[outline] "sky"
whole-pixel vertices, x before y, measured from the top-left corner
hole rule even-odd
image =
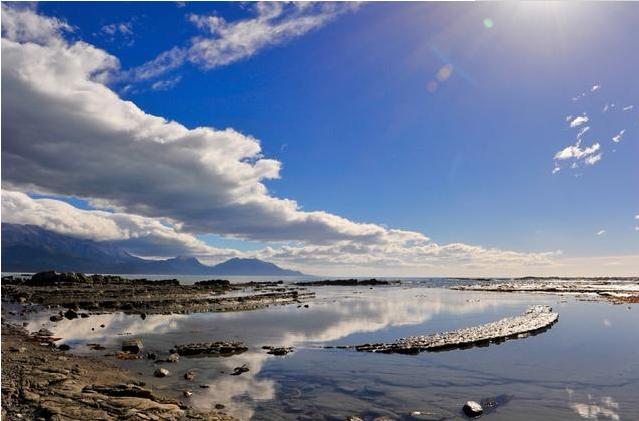
[[[189,254],[210,265],[234,257],[256,257],[311,274],[341,276],[416,276],[639,275],[639,56],[639,4],[619,3],[335,3],[45,2],[37,4],[2,3],[2,221],[38,225],[62,234],[115,243],[137,256],[157,259]]]

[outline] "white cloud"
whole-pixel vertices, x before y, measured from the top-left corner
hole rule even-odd
[[[174,87],[181,81],[182,77],[179,75],[175,77],[165,80],[161,80],[156,82],[151,85],[152,90],[168,90],[173,88]]]
[[[83,239],[115,242],[133,254],[150,257],[172,257],[183,254],[198,256],[211,260],[219,261],[243,254],[235,250],[214,248],[187,233],[178,233],[158,220],[125,213],[114,213],[96,210],[82,210],[62,201],[53,199],[34,199],[23,193],[2,189],[2,222],[27,225],[35,225],[57,233]]]
[[[624,129],[623,129],[616,135],[611,139],[616,143],[618,143],[621,141],[624,134],[626,130]]]
[[[561,168],[557,166],[555,166],[552,171],[552,174],[555,174],[561,170]]]
[[[585,159],[584,161],[586,165],[593,165],[600,161],[602,157],[602,155],[600,152],[599,154],[590,156]]]
[[[336,3],[332,2],[319,2],[315,3],[299,2],[286,3],[280,2],[257,2],[254,7],[255,17],[228,22],[224,18],[214,15],[189,14],[189,19],[204,35],[192,38],[188,47],[175,47],[143,65],[128,72],[128,77],[138,80],[153,78],[182,65],[188,60],[204,69],[210,69],[245,59],[268,47],[284,43],[323,26],[343,13],[355,10],[361,5],[357,2]]]
[[[577,136],[577,140],[580,140],[584,134],[585,135],[590,129],[590,126],[585,126],[587,127],[582,128],[579,132]]]
[[[595,85],[591,88],[591,92],[593,92],[599,90],[601,87],[601,85]]]
[[[629,111],[633,109],[635,107],[632,105],[628,105],[630,106],[623,107],[622,110],[625,111]]]
[[[589,121],[589,117],[585,114],[578,116],[571,121],[570,126],[572,128],[577,127]]]
[[[603,230],[599,230],[596,234],[597,236],[601,236],[606,234],[607,231],[602,229]]]
[[[121,23],[114,23],[107,25],[103,26],[101,29],[102,32],[108,35],[113,36],[117,34],[128,35],[133,35],[133,26],[132,22],[123,22]]]
[[[67,23],[57,18],[52,18],[42,19],[29,7],[20,7],[20,5],[14,5],[10,8],[6,3],[2,3],[2,35],[17,42],[53,43],[59,41],[59,33],[62,31],[73,32],[74,28]]]
[[[579,159],[584,158],[596,152],[600,149],[600,144],[596,143],[591,146],[584,149],[580,148],[580,140],[574,145],[569,146],[560,151],[555,154],[555,160]]]

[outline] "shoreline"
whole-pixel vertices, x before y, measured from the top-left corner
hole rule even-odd
[[[113,421],[118,420],[141,421],[155,420],[172,421],[182,420],[219,421],[238,421],[238,419],[222,412],[199,412],[180,401],[165,397],[148,388],[130,372],[94,356],[78,356],[56,349],[51,339],[44,336],[29,335],[22,327],[2,321],[2,420],[10,421],[28,419],[38,419],[56,421],[89,420]]]

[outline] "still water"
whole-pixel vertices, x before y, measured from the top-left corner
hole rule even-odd
[[[137,316],[114,313],[52,323],[45,312],[30,315],[28,329],[48,328],[80,354],[102,354],[119,350],[123,339],[141,338],[146,352],[156,352],[161,359],[173,345],[202,341],[239,340],[249,345],[249,351],[232,357],[181,357],[178,363],[160,365],[148,360],[124,361],[103,357],[142,375],[148,384],[178,398],[186,387],[194,392],[189,402],[203,409],[211,409],[217,404],[223,404],[226,412],[247,420],[342,420],[349,414],[369,420],[384,416],[398,420],[465,420],[460,408],[465,401],[492,398],[502,404],[481,419],[500,420],[639,420],[639,306],[580,301],[571,296],[453,291],[417,283],[400,286],[368,288],[338,287],[317,287],[308,308],[291,305],[247,312],[180,315],[150,315],[144,320]],[[560,321],[549,330],[536,336],[487,347],[408,356],[361,353],[349,350],[323,349],[325,345],[351,345],[369,342],[392,341],[406,336],[428,334],[480,324],[522,313],[529,304],[549,304],[560,314]],[[295,347],[295,351],[283,357],[265,354],[264,345]],[[158,366],[169,369],[171,376],[159,380],[151,375]],[[236,367],[246,364],[250,371],[239,376],[229,375]],[[87,343],[98,343],[107,347],[106,351],[91,351]],[[193,383],[182,377],[188,369],[198,373]]]

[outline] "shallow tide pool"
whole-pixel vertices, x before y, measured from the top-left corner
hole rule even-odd
[[[482,420],[636,420],[639,413],[639,306],[577,300],[572,296],[454,291],[415,284],[389,287],[317,287],[308,308],[291,305],[246,312],[179,315],[150,315],[144,320],[137,315],[107,314],[53,323],[48,320],[49,313],[41,312],[28,315],[29,331],[46,327],[72,347],[72,352],[98,356],[119,350],[124,339],[141,338],[145,352],[156,352],[161,359],[176,344],[205,341],[239,340],[250,346],[246,353],[228,357],[181,357],[178,363],[159,364],[147,360],[121,361],[113,357],[103,357],[142,375],[146,383],[181,399],[184,388],[194,391],[190,403],[205,410],[222,403],[226,412],[247,420],[342,420],[350,414],[369,420],[384,416],[398,420],[446,420],[467,419],[460,410],[465,401],[491,399],[500,405],[484,414]],[[560,315],[559,322],[542,334],[486,347],[413,355],[359,353],[351,350],[323,349],[328,345],[351,345],[373,342],[393,341],[405,336],[430,334],[485,323],[520,314],[531,304],[550,304]],[[295,351],[285,356],[271,356],[261,347],[265,345],[295,347]],[[162,380],[152,376],[157,367],[167,368],[172,374]],[[239,376],[230,376],[234,368],[246,364],[250,370]],[[108,349],[99,352],[89,349],[88,343],[99,343]],[[198,374],[193,382],[182,378],[189,369]]]

